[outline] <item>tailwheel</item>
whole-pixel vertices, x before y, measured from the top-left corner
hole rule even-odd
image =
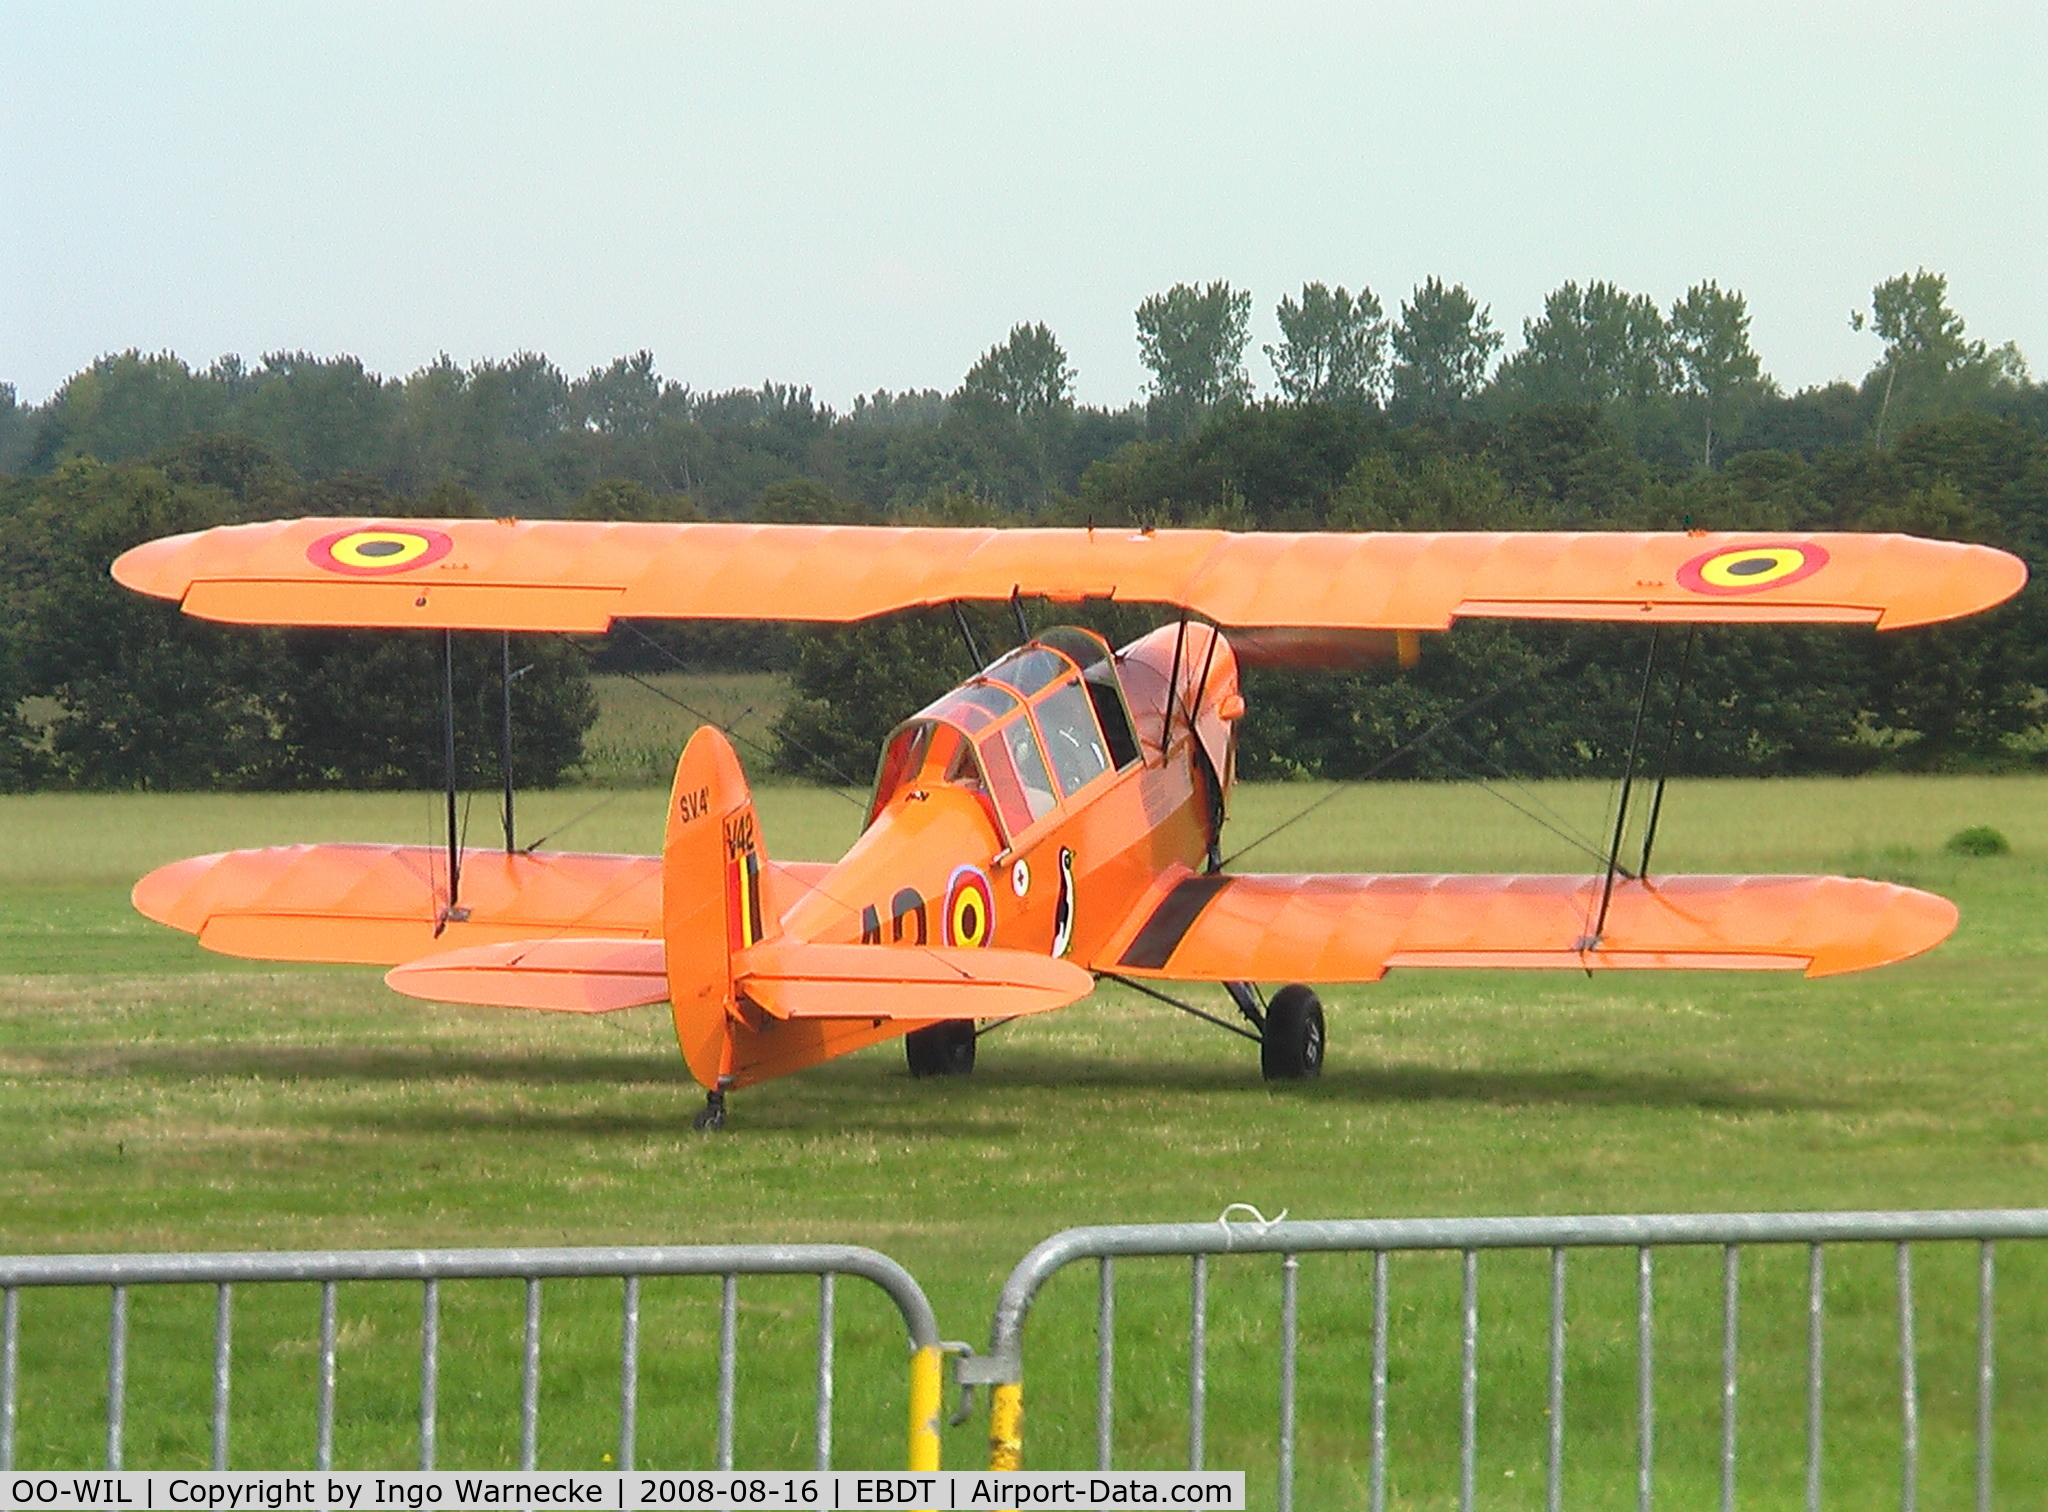
[[[1317,994],[1306,985],[1295,983],[1280,988],[1266,1004],[1261,1042],[1261,1070],[1267,1081],[1308,1079],[1318,1076],[1323,1063],[1325,1032],[1323,1009]]]
[[[712,1090],[706,1093],[706,1106],[698,1112],[693,1121],[693,1129],[700,1132],[717,1132],[723,1129],[726,1119],[726,1100],[723,1090]]]
[[[974,1020],[951,1020],[931,1024],[908,1033],[904,1041],[909,1074],[914,1078],[966,1075],[972,1072],[975,1062],[977,1028]]]

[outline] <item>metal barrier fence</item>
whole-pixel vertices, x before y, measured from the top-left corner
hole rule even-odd
[[[316,1446],[317,1470],[332,1469],[336,1352],[336,1288],[341,1282],[416,1281],[422,1283],[418,1467],[435,1468],[440,1281],[520,1278],[526,1283],[521,1396],[521,1469],[534,1469],[537,1454],[542,1284],[548,1278],[618,1278],[622,1283],[619,1469],[634,1469],[639,1357],[639,1282],[644,1277],[715,1276],[723,1278],[718,1379],[717,1455],[720,1469],[732,1469],[739,1276],[807,1273],[819,1277],[815,1462],[819,1470],[831,1468],[836,1276],[862,1277],[883,1290],[901,1314],[910,1344],[908,1468],[938,1470],[942,1351],[932,1308],[915,1279],[899,1263],[873,1250],[836,1244],[377,1251],[336,1251],[0,1257],[0,1471],[13,1470],[19,1354],[19,1292],[29,1288],[104,1286],[110,1290],[105,1468],[121,1470],[128,1362],[128,1290],[136,1285],[209,1284],[216,1286],[212,1389],[212,1467],[227,1469],[234,1286],[258,1283],[321,1283]]]
[[[1111,1469],[1115,1404],[1114,1263],[1118,1257],[1192,1257],[1189,1340],[1189,1467],[1203,1469],[1207,1380],[1207,1259],[1224,1253],[1281,1255],[1276,1498],[1281,1512],[1291,1512],[1295,1473],[1298,1256],[1314,1252],[1353,1252],[1372,1256],[1369,1507],[1378,1512],[1386,1506],[1388,1254],[1419,1251],[1455,1252],[1462,1257],[1459,1506],[1469,1512],[1474,1502],[1478,1433],[1479,1253],[1496,1250],[1548,1251],[1550,1260],[1547,1505],[1554,1512],[1563,1504],[1566,1254],[1574,1249],[1635,1248],[1637,1289],[1638,1506],[1650,1508],[1654,1459],[1653,1252],[1674,1246],[1717,1246],[1723,1249],[1720,1506],[1733,1509],[1736,1483],[1739,1262],[1743,1246],[1808,1245],[1805,1505],[1818,1510],[1821,1496],[1825,1246],[1884,1241],[1895,1245],[1901,1424],[1900,1507],[1915,1512],[1919,1472],[1919,1389],[1916,1381],[1912,1244],[1923,1241],[1965,1241],[1979,1244],[1976,1387],[1975,1502],[1988,1512],[1992,1482],[1994,1374],[1994,1240],[2048,1238],[2048,1209],[1951,1212],[1677,1215],[1409,1220],[1230,1222],[1076,1228],[1046,1239],[1015,1267],[1003,1288],[992,1323],[990,1355],[959,1362],[960,1380],[991,1386],[990,1467],[1000,1472],[1023,1467],[1024,1323],[1038,1291],[1052,1275],[1078,1260],[1098,1261],[1096,1451],[1098,1469]]]

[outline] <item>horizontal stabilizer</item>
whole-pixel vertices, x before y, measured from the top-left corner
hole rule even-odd
[[[446,1003],[581,1013],[602,1013],[664,1002],[668,995],[663,946],[659,940],[560,939],[493,944],[435,954],[392,969],[384,979],[393,989],[408,996]]]
[[[158,922],[197,936],[204,947],[226,954],[258,959],[391,965],[468,946],[548,937],[658,939],[661,933],[660,859],[648,856],[475,850],[462,853],[460,908],[447,918],[447,856],[439,847],[372,844],[317,844],[235,851],[191,858],[156,869],[136,884],[131,898],[137,911]],[[827,868],[814,863],[770,865],[766,904],[778,913],[792,904]]]
[[[1826,876],[1672,876],[1616,883],[1599,934],[1602,878],[1579,875],[1182,875],[1165,879],[1092,963],[1098,971],[1186,980],[1371,981],[1399,967],[1566,967],[1576,969],[1801,969],[1814,978],[1893,963],[1932,948],[1951,933],[1959,917],[1952,902],[1921,891],[1884,882]]]
[[[1972,615],[2010,598],[2027,580],[2021,560],[1995,548],[1883,533],[1337,532],[828,526],[778,523],[307,519],[219,527],[152,541],[122,554],[112,572],[129,589],[174,601],[199,618],[248,624],[600,632],[618,618],[697,618],[844,622],[921,606],[1039,594],[1065,603],[1091,597],[1186,607],[1227,628],[1430,631],[1471,616],[1662,623],[1853,623],[1889,629]]]
[[[734,961],[735,984],[745,996],[775,1018],[898,1021],[1012,1017],[1057,1009],[1088,995],[1095,985],[1091,973],[1066,960],[1010,949],[816,944],[778,939],[742,952]]]

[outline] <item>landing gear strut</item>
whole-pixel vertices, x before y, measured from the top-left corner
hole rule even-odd
[[[1319,1075],[1323,1062],[1325,1039],[1324,1013],[1318,996],[1307,985],[1296,983],[1282,987],[1267,1001],[1249,981],[1223,981],[1223,986],[1249,1029],[1190,1005],[1141,981],[1104,972],[1099,975],[1260,1045],[1262,1075],[1267,1081],[1311,1079]]]
[[[952,1020],[931,1024],[908,1033],[904,1039],[907,1067],[912,1078],[965,1075],[972,1072],[975,1062],[977,1027],[974,1020]]]

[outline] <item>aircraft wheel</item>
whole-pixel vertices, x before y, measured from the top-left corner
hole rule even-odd
[[[1295,983],[1280,988],[1267,1003],[1261,1049],[1261,1070],[1266,1081],[1312,1079],[1321,1071],[1324,1053],[1325,1027],[1322,1006],[1316,993],[1306,985]]]
[[[726,1119],[726,1106],[723,1092],[714,1091],[707,1094],[706,1106],[697,1113],[693,1120],[693,1129],[699,1132],[718,1132],[724,1128]]]
[[[975,1063],[976,1027],[974,1020],[954,1020],[931,1024],[908,1033],[904,1042],[909,1073],[914,1078],[971,1074]]]

